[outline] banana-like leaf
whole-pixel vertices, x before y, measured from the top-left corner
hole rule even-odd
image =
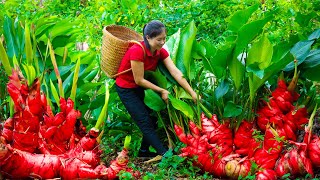
[[[258,42],[254,43],[248,53],[248,56],[246,61],[246,65],[248,65],[256,63],[258,64],[259,69],[265,69],[270,65],[272,58],[273,53],[273,49],[272,45],[266,35],[263,35]]]
[[[319,39],[320,37],[320,29],[316,29],[310,36],[309,34],[308,40],[312,40]]]
[[[315,41],[316,40],[308,40],[304,41],[300,41],[294,45],[294,46],[290,51],[295,58],[298,62],[298,66],[299,65],[304,62],[306,58],[309,54],[311,50],[311,47]],[[284,71],[290,71],[294,69],[294,62],[290,62],[284,69]]]
[[[239,116],[242,112],[242,107],[233,103],[232,101],[229,101],[224,109],[223,117],[235,117]]]
[[[258,9],[259,5],[260,4],[256,4],[246,9],[235,12],[230,19],[230,21],[228,25],[228,30],[234,31],[235,32],[239,31],[240,28],[247,23],[248,19],[251,17],[252,13],[256,11]]]
[[[214,72],[214,68],[211,64],[210,59],[215,55],[217,51],[216,47],[212,45],[212,44],[207,41],[204,40],[200,42],[203,47],[204,48],[206,49],[202,50],[202,52],[204,52],[203,56],[204,56],[202,60],[203,63],[205,68],[212,73]]]
[[[272,64],[267,68],[264,70],[264,74],[262,79],[253,74],[251,74],[248,76],[252,78],[249,78],[249,87],[253,89],[250,89],[250,94],[251,92],[252,94],[249,96],[254,97],[254,92],[256,92],[260,86],[264,84],[270,77],[279,72],[289,63],[294,60],[292,54],[288,53],[286,53],[286,55],[280,59],[279,59]]]
[[[172,105],[175,109],[180,111],[190,119],[193,119],[194,117],[194,113],[191,107],[185,102],[181,100],[175,98],[171,95],[169,95],[169,99]]]
[[[170,56],[173,62],[176,64],[176,58],[177,54],[180,41],[180,29],[178,29],[178,31],[169,37],[168,42],[167,40],[166,44],[170,53]]]
[[[17,45],[14,33],[14,27],[11,18],[6,15],[5,15],[4,19],[4,23],[3,27],[5,40],[6,40],[7,52],[8,57],[11,58],[15,55],[17,56],[15,57],[19,57],[20,53],[19,53],[20,51]]]
[[[229,67],[230,73],[235,85],[236,89],[239,89],[242,83],[244,76],[245,70],[245,66],[238,59],[239,54],[243,52],[247,47],[250,42],[261,32],[264,25],[272,19],[272,15],[263,19],[251,22],[245,25],[239,30],[237,42],[233,56],[233,57],[229,63]]]
[[[160,111],[166,108],[166,104],[165,103],[159,95],[159,94],[150,89],[146,89],[148,90],[145,90],[145,96],[144,101],[147,106],[151,109],[155,111]]]
[[[216,54],[209,59],[209,62],[207,66],[205,63],[205,68],[214,74],[217,78],[221,78],[225,75],[227,67],[227,62],[229,62],[232,57],[232,54],[234,50],[235,42],[227,42],[226,45],[216,50]],[[215,50],[210,47],[207,47],[207,52],[213,51]],[[209,64],[209,68],[208,66]],[[212,72],[211,70],[212,68]]]
[[[196,35],[197,29],[193,20],[187,26],[182,32],[177,54],[176,60],[176,64],[177,66],[181,71],[184,75],[186,77],[190,78],[189,76],[191,71],[190,67],[190,63],[192,59],[191,57],[192,45],[194,41]]]
[[[308,70],[309,68],[313,68],[319,65],[320,65],[320,48],[318,49],[311,50],[309,54],[306,58],[303,64],[302,63],[302,68]]]
[[[151,82],[157,85],[162,88],[166,89],[167,87],[167,80],[161,73],[159,69],[155,70],[157,71],[146,71],[145,74],[145,78],[149,80]]]
[[[215,97],[217,100],[223,97],[229,90],[230,83],[226,80],[223,80],[214,91]]]

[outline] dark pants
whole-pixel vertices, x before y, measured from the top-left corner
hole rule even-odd
[[[128,111],[132,118],[138,126],[143,134],[142,144],[141,145],[141,149],[145,149],[144,150],[148,149],[150,145],[155,148],[158,154],[164,154],[167,150],[163,145],[158,136],[155,130],[155,122],[151,117],[149,113],[150,113],[150,109],[144,104],[144,92],[143,88],[122,88],[116,85],[116,89],[119,96],[122,102]]]

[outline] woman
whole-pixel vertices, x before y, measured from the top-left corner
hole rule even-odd
[[[129,48],[121,62],[118,73],[131,68],[133,70],[116,77],[116,89],[121,100],[131,116],[141,130],[143,134],[142,144],[141,145],[138,156],[143,157],[152,157],[156,155],[149,152],[149,147],[150,145],[156,149],[158,155],[162,155],[168,150],[161,142],[156,133],[153,121],[149,113],[149,109],[144,103],[144,89],[151,89],[159,93],[164,101],[168,103],[168,91],[152,83],[144,78],[144,72],[147,70],[155,71],[159,61],[162,61],[170,73],[174,78],[191,96],[196,103],[197,95],[193,89],[190,86],[180,71],[175,65],[171,59],[168,52],[163,47],[166,41],[166,30],[164,25],[160,21],[154,20],[144,26],[143,31],[143,35],[144,41],[141,43],[144,48],[136,44]]]

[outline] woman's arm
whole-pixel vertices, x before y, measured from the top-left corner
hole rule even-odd
[[[131,61],[131,65],[134,79],[136,84],[142,87],[149,89],[151,89],[161,94],[162,99],[167,102],[168,98],[168,96],[169,92],[167,90],[160,87],[152,83],[144,78],[144,63],[139,61]]]
[[[198,101],[197,100],[197,95],[195,91],[192,88],[187,81],[183,76],[182,72],[178,69],[169,56],[163,61],[166,67],[170,73],[179,84],[190,94],[194,102]]]

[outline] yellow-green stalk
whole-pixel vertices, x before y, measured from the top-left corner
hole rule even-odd
[[[97,122],[95,126],[96,129],[100,129],[104,121],[107,116],[108,112],[108,108],[109,94],[110,96],[109,91],[108,82],[106,82],[105,85],[105,102],[103,107],[98,118]]]
[[[50,85],[52,94],[58,106],[59,108],[60,106],[60,99],[56,89],[52,81],[51,80],[50,78]]]
[[[8,57],[3,45],[1,39],[0,41],[0,60],[8,76],[10,76],[12,72],[12,68],[9,61]]]
[[[49,40],[48,39],[48,43],[50,54],[51,59],[54,69],[56,75],[58,80],[58,85],[60,97],[64,98],[64,94],[62,81],[58,68],[54,52],[53,48]]]
[[[75,96],[76,98],[77,83],[79,74],[80,64],[80,58],[78,58],[78,61],[76,63],[74,73],[72,87],[70,98],[72,99],[76,107],[76,101]]]
[[[131,136],[126,136],[125,139],[124,144],[124,148],[127,150],[129,150],[131,140]]]
[[[25,28],[25,51],[26,55],[27,65],[32,65],[33,57],[32,42],[31,44],[30,30],[28,25],[26,23]]]

